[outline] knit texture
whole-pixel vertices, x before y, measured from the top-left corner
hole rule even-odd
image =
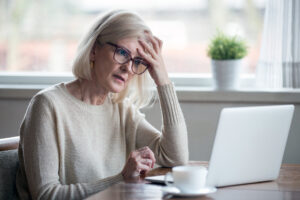
[[[173,84],[164,85],[157,88],[159,95],[163,119],[163,126],[161,131],[154,128],[135,107],[126,100],[120,103],[113,103],[108,96],[102,105],[91,105],[78,100],[68,92],[64,82],[44,90],[33,97],[28,107],[20,129],[19,158],[20,162],[17,177],[17,189],[21,199],[83,199],[112,185],[123,180],[121,173],[130,152],[144,146],[149,146],[154,153],[158,164],[168,167],[185,164],[188,160],[187,132],[183,115],[178,102]]]

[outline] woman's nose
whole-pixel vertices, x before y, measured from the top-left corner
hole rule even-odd
[[[132,74],[133,74],[132,67],[131,69],[132,61],[129,61],[129,62],[122,64],[120,68],[122,72],[128,72]]]

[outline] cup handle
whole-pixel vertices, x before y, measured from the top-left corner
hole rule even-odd
[[[169,172],[165,175],[164,179],[164,183],[168,186],[174,186],[174,184],[168,181],[168,177],[172,177],[172,174],[173,173]]]

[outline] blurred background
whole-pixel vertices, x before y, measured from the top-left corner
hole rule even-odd
[[[76,51],[77,45],[84,32],[97,15],[112,9],[126,9],[134,11],[141,15],[156,35],[164,41],[163,52],[166,64],[169,72],[177,75],[194,74],[206,75],[210,73],[210,60],[207,56],[206,51],[209,41],[219,29],[228,34],[238,35],[247,41],[249,52],[245,60],[244,74],[254,74],[259,55],[261,35],[262,34],[265,5],[265,0],[154,0],[150,1],[144,0],[129,0],[125,1],[117,0],[102,1],[94,0],[0,0],[0,72],[19,73],[70,73],[72,60]]]
[[[156,35],[164,40],[163,52],[168,69],[176,77],[184,77],[178,85],[191,80],[195,82],[200,78],[189,78],[194,75],[205,76],[203,79],[210,75],[210,60],[207,56],[206,51],[209,42],[218,29],[232,35],[238,34],[248,42],[249,52],[245,60],[245,66],[244,75],[251,77],[255,72],[259,57],[266,0],[128,0],[124,1],[116,0],[101,1],[97,0],[0,0],[0,125],[1,129],[0,138],[10,137],[19,135],[19,127],[30,100],[40,89],[56,83],[71,80],[71,76],[64,78],[64,74],[71,75],[71,63],[76,50],[77,44],[87,28],[97,15],[112,9],[128,9],[139,13],[146,21]],[[296,108],[283,163],[300,163],[300,122],[300,97],[298,91],[277,92],[273,90],[261,91],[233,91],[225,93],[211,90],[207,84],[208,89],[178,89],[177,94],[186,119],[189,136],[190,160],[209,160],[215,136],[218,120],[221,110],[226,107],[238,107],[277,104],[295,104]],[[158,102],[154,107],[145,111],[147,118],[157,129],[161,129],[161,112]],[[268,25],[278,24],[281,17],[275,10],[273,22]],[[30,83],[21,80],[25,74],[33,74],[38,76],[29,76]],[[268,41],[273,44],[273,39],[274,37],[268,37]],[[8,73],[17,74],[16,76],[4,76]],[[6,89],[7,82],[13,84]],[[281,42],[283,38],[279,38],[276,44]],[[47,76],[52,74],[56,76],[51,76],[49,81]],[[280,53],[282,48],[276,48]],[[1,83],[5,84],[1,89]],[[272,27],[270,30],[277,30]]]

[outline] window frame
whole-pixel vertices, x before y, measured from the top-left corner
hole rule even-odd
[[[190,77],[170,74],[170,78],[175,84],[176,91],[178,98],[181,103],[206,103],[208,104],[217,102],[230,104],[235,103],[241,104],[246,103],[254,103],[258,104],[262,103],[275,104],[300,104],[300,89],[285,88],[281,89],[273,89],[267,90],[253,87],[255,80],[255,76],[243,76],[241,82],[242,88],[238,90],[224,91],[214,90],[212,86],[212,79],[211,75],[202,75],[197,77],[196,75],[190,75]],[[28,74],[24,75],[18,74],[6,74],[0,73],[0,102],[7,101],[7,99],[16,101],[23,100],[29,101],[35,94],[51,85],[72,80],[75,78],[70,74],[48,75]]]
[[[10,73],[4,72],[0,72],[0,85],[4,86],[5,85],[17,86],[18,85],[30,85],[31,87],[35,85],[52,85],[57,83],[70,81],[75,79],[71,73],[50,73],[52,74],[46,73],[22,73],[20,72],[16,73],[8,72]],[[209,88],[213,89],[213,83],[212,74],[187,74],[169,73],[169,77],[176,87],[198,87]],[[241,89],[246,88],[255,88],[255,74],[244,74],[241,78]]]

